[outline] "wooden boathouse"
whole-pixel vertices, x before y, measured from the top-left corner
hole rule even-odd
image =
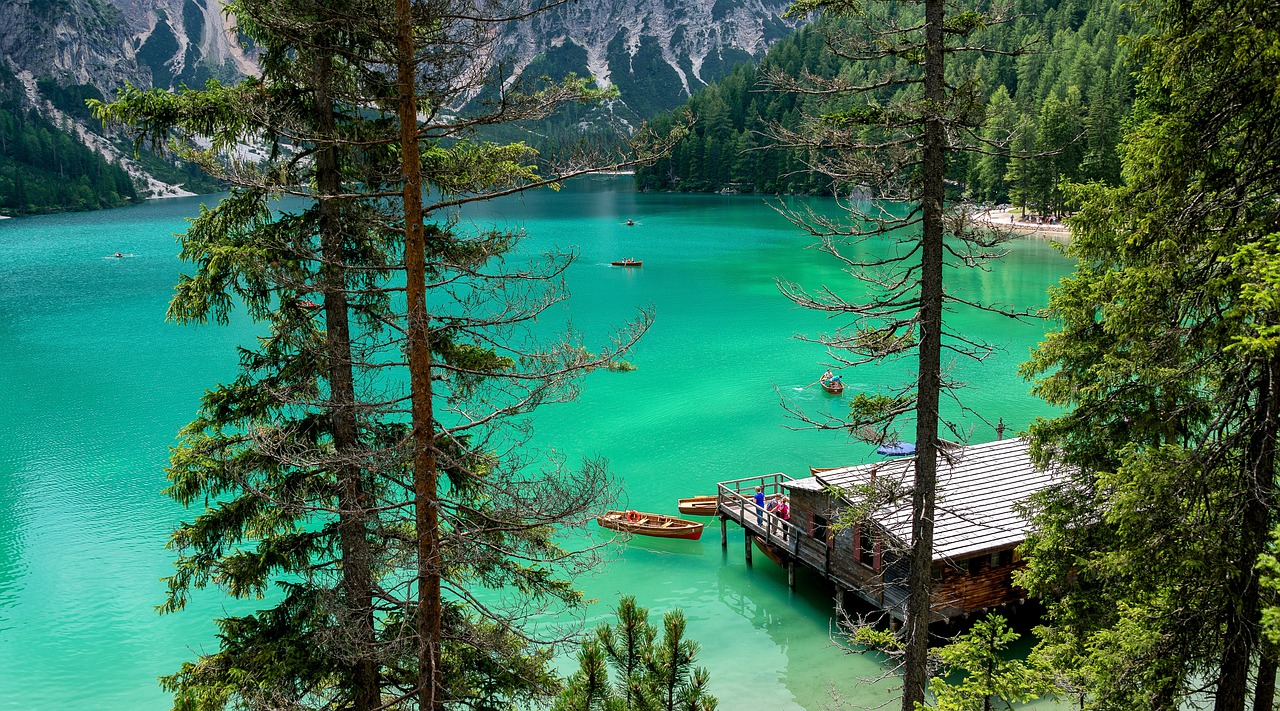
[[[796,565],[806,566],[832,582],[842,592],[855,594],[900,621],[905,617],[911,526],[911,494],[915,457],[810,472],[811,477],[795,479],[780,473],[720,482],[717,505],[722,529],[722,544],[727,544],[727,520],[735,521],[746,530],[746,556],[750,562],[753,544],[787,569],[793,586]],[[1019,438],[944,449],[939,455],[934,537],[932,603],[934,621],[942,621],[1025,601],[1025,593],[1011,585],[1011,573],[1023,565],[1015,548],[1024,541],[1030,524],[1014,510],[1015,504],[1052,484],[1053,474],[1032,465],[1026,440]],[[790,521],[759,509],[751,499],[757,485],[768,495],[784,494],[790,497]]]

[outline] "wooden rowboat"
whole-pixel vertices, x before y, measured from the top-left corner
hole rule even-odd
[[[821,384],[825,391],[832,394],[841,394],[844,389],[844,384],[839,381],[822,381]]]
[[[762,540],[758,537],[752,535],[752,539],[756,549],[762,553],[772,561],[781,567],[786,568],[785,555],[782,550]]]
[[[623,531],[635,534],[666,538],[696,540],[700,538],[704,527],[703,523],[690,521],[667,515],[635,511],[615,511],[611,510],[596,519],[600,526],[614,530]]]
[[[612,266],[633,267],[638,267],[642,266],[642,261],[629,258],[611,262]]]
[[[692,497],[678,499],[678,509],[681,515],[698,516],[715,516],[717,512],[717,495],[700,495]],[[749,504],[754,505],[753,496],[743,495],[740,497]],[[779,498],[782,494],[771,494],[766,497],[766,503]]]
[[[678,509],[681,515],[704,516],[715,516],[717,509],[717,495],[702,495],[693,497],[678,499]]]

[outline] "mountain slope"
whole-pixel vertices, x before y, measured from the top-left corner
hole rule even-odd
[[[527,21],[511,23],[494,41],[490,56],[477,58],[494,64],[494,75],[509,83],[523,75],[561,77],[571,72],[594,77],[601,87],[617,87],[620,97],[604,106],[562,116],[540,128],[543,135],[623,135],[643,119],[678,106],[703,87],[728,74],[734,67],[763,55],[769,46],[792,31],[795,23],[778,18],[790,0],[595,0],[564,3]],[[24,83],[25,107],[102,154],[106,160],[126,165],[144,196],[178,192],[175,185],[159,185],[150,172],[130,163],[126,144],[102,135],[103,128],[79,109],[84,97],[111,96],[124,84],[169,89],[203,84],[210,77],[228,80],[256,72],[251,51],[245,50],[220,0],[0,0],[0,68]]]
[[[496,60],[509,67],[507,80],[545,64],[595,78],[601,87],[616,86],[629,110],[642,119],[678,106],[698,90],[724,76],[736,66],[763,55],[767,48],[792,32],[797,24],[778,18],[790,2],[784,0],[610,0],[567,4],[525,22],[512,25],[495,45]]]

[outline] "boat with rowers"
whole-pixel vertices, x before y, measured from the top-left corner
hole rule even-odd
[[[597,518],[597,523],[604,528],[655,537],[696,540],[702,535],[704,524],[678,518],[674,516],[632,510],[622,511],[609,510]]]
[[[631,267],[638,267],[642,266],[642,261],[630,258],[626,258],[621,260],[613,261],[610,263],[614,266]]]

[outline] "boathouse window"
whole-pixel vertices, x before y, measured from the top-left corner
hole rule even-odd
[[[1010,565],[1014,562],[1014,552],[1011,548],[990,553],[990,564],[992,568]]]
[[[970,575],[978,574],[982,568],[982,563],[984,559],[984,556],[975,556],[967,560],[967,570]]]
[[[871,529],[867,524],[863,523],[858,525],[859,540],[858,545],[858,561],[864,565],[869,566],[874,566],[875,559],[874,542]]]
[[[812,519],[812,529],[811,533],[814,538],[829,544],[829,540],[830,522],[824,516],[814,513]]]

